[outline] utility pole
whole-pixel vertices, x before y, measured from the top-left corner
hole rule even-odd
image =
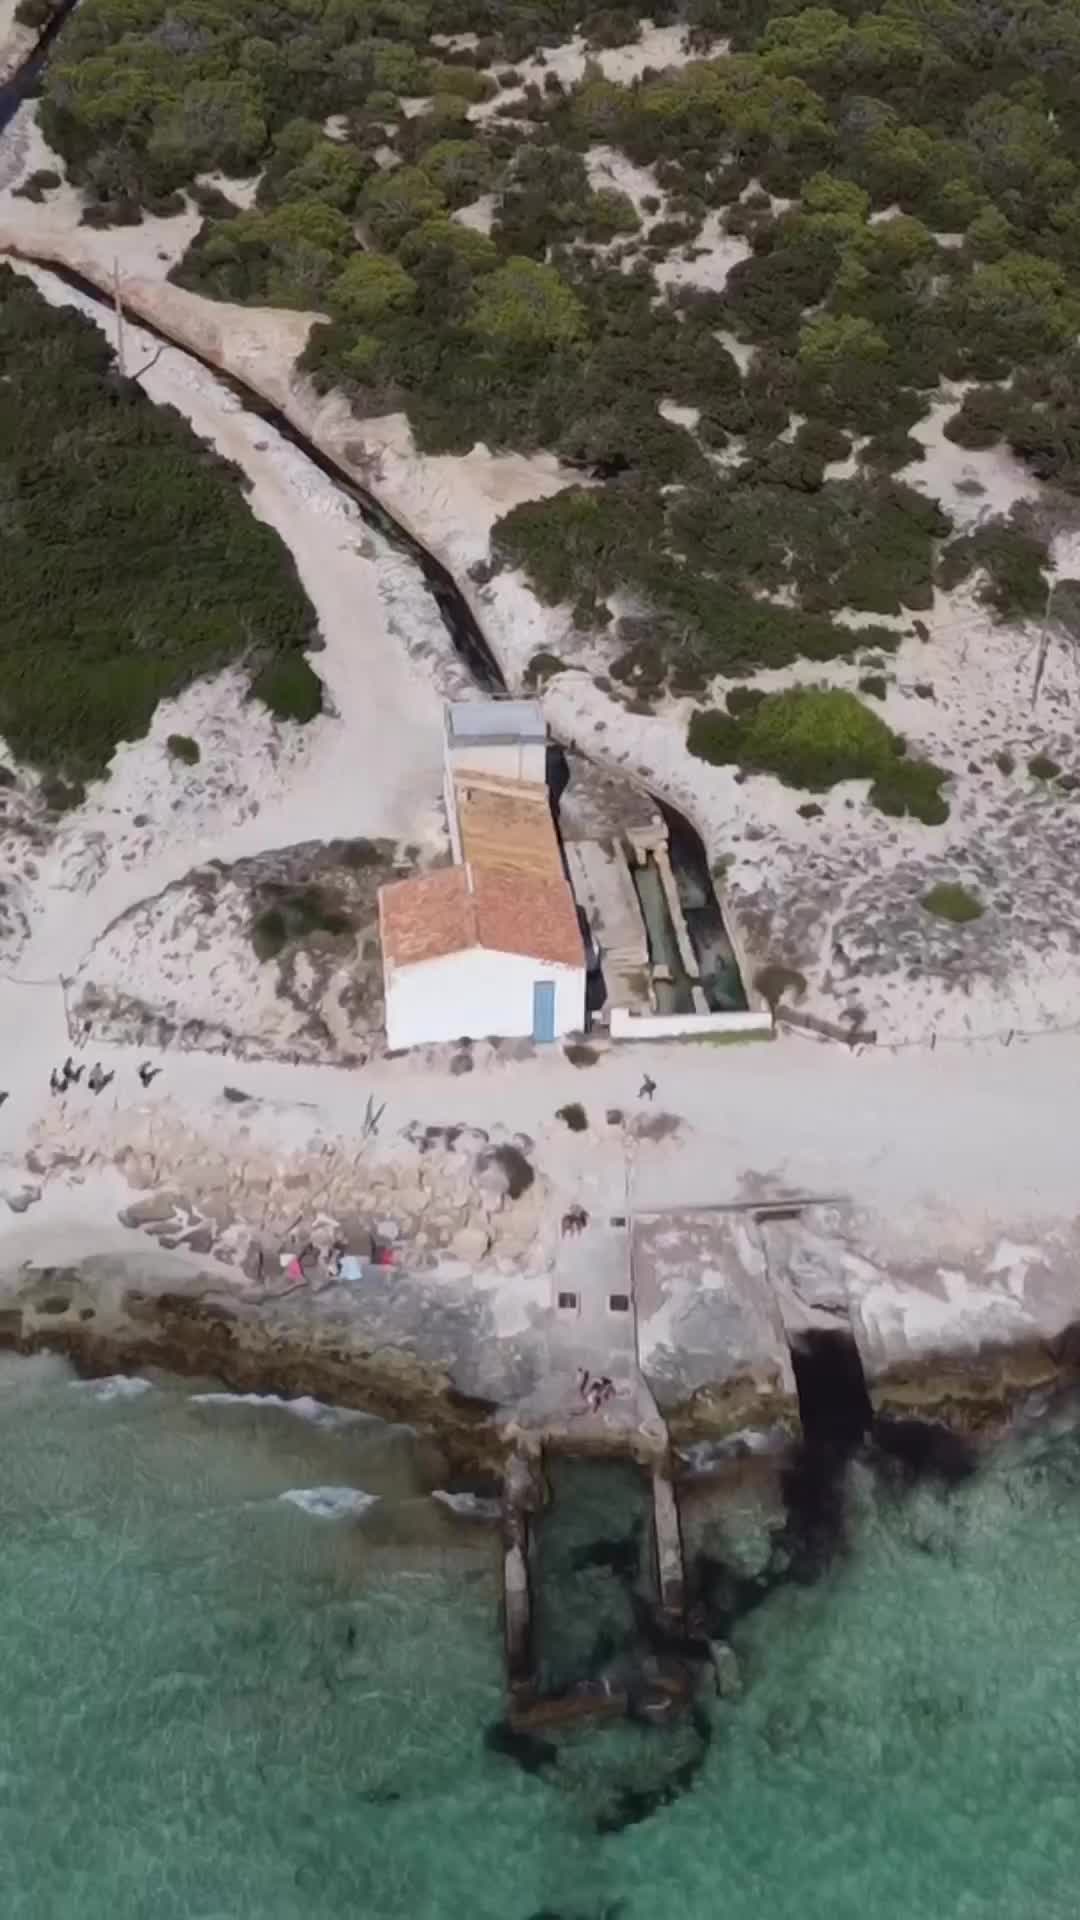
[[[120,278],[118,257],[114,255],[113,274],[114,302],[116,321],[116,362],[121,378],[126,377],[123,320],[123,311],[120,294]]]

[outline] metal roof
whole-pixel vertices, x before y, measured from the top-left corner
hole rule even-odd
[[[525,700],[500,701],[472,701],[451,703],[447,709],[447,729],[451,744],[546,742],[547,733],[541,703]]]

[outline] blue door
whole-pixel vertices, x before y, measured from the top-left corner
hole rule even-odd
[[[533,1039],[538,1042],[552,1042],[555,1036],[555,987],[553,982],[544,982],[536,981],[533,988]]]

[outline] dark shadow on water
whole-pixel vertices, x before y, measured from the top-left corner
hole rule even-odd
[[[978,1468],[978,1455],[971,1440],[937,1423],[922,1422],[915,1418],[879,1418],[873,1425],[872,1441],[878,1464],[894,1482],[899,1479],[908,1486],[928,1477],[953,1486],[970,1479]]]
[[[485,1746],[489,1751],[512,1760],[530,1774],[541,1774],[545,1768],[558,1764],[558,1748],[556,1743],[534,1734],[513,1728],[504,1720],[489,1726],[485,1735]]]
[[[621,1899],[588,1912],[580,1909],[553,1909],[547,1908],[538,1910],[527,1916],[527,1920],[622,1920],[628,1911],[625,1901]]]
[[[610,1809],[598,1815],[595,1821],[595,1830],[601,1834],[618,1833],[649,1818],[658,1811],[670,1805],[691,1787],[703,1767],[712,1738],[712,1725],[704,1711],[699,1708],[691,1716],[698,1739],[697,1751],[675,1767],[665,1779],[650,1787],[620,1787],[615,1790]]]

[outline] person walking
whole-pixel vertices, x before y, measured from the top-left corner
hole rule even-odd
[[[641,1087],[639,1091],[639,1098],[643,1098],[652,1101],[657,1089],[655,1081],[646,1073],[642,1081]]]

